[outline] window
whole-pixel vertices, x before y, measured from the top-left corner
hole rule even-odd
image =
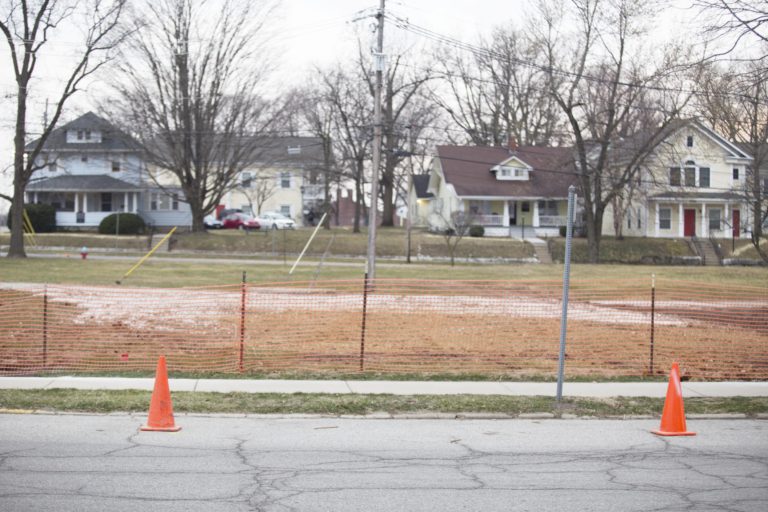
[[[699,170],[699,187],[704,188],[710,188],[710,169],[702,166]]]
[[[709,230],[721,230],[721,209],[709,209]]]
[[[671,208],[659,208],[659,229],[671,229]]]
[[[538,204],[539,210],[539,214],[545,216],[556,216],[559,214],[558,210],[557,201],[539,201]]]
[[[694,143],[694,139],[692,135],[688,135],[690,136],[687,136],[686,145],[688,147],[693,147]]]
[[[90,140],[91,138],[91,130],[85,130],[85,138],[86,140]]]
[[[503,167],[500,169],[500,173],[499,173],[501,177],[510,177],[511,175],[511,171],[509,168]]]
[[[81,155],[81,162],[87,162],[88,160],[88,156],[84,154],[85,155]]]
[[[671,167],[669,177],[669,182],[671,186],[680,186],[681,182],[681,176],[679,167]]]
[[[285,216],[287,217],[291,217],[291,209],[290,205],[281,205],[280,208],[280,213]]]
[[[280,176],[280,187],[282,188],[286,188],[286,189],[291,187],[291,173],[289,172],[283,172]]]
[[[170,197],[164,193],[160,192],[152,192],[150,195],[150,210],[157,211],[167,211],[173,209],[178,211],[178,199],[174,197],[173,205]]]
[[[241,175],[241,184],[242,188],[251,188],[252,184],[252,177],[250,172],[243,172]]]
[[[83,140],[84,136],[84,134],[83,130],[78,130],[77,133],[77,139],[79,140]]]
[[[641,229],[641,211],[639,207],[637,209],[636,219],[637,221],[637,229]]]
[[[179,208],[179,201],[178,194],[173,193],[175,194],[172,195],[171,208],[172,210],[177,211]]]
[[[521,203],[521,211],[524,212],[529,212],[530,210],[530,203],[526,201]]]
[[[517,169],[516,167],[515,172],[515,177],[524,177],[525,175],[525,170],[523,169]]]
[[[631,210],[628,210],[627,213],[627,228],[630,229],[631,229],[632,226],[631,221]]]
[[[733,168],[732,171],[733,180],[739,180],[739,169],[737,168]]]
[[[120,172],[121,168],[120,162],[118,161],[112,161],[111,168],[112,172]]]
[[[696,171],[695,167],[684,167],[684,185],[687,187],[696,187]]]

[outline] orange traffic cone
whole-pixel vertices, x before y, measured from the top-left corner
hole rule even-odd
[[[652,431],[652,433],[663,436],[692,436],[696,434],[686,430],[686,423],[679,368],[678,363],[673,363],[671,372],[659,430]]]
[[[172,403],[170,395],[165,357],[160,356],[157,367],[154,387],[151,399],[150,407],[147,424],[141,427],[141,431],[153,431],[174,432],[178,431],[182,428],[175,426],[172,408]]]

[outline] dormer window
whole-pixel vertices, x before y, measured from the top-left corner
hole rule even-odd
[[[694,145],[694,138],[692,135],[688,135],[686,141],[686,146],[689,147],[693,147]]]
[[[497,180],[528,180],[530,168],[524,163],[515,158],[506,161],[491,168],[491,172],[494,172]]]

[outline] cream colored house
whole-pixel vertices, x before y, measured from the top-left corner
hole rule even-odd
[[[311,137],[277,137],[265,140],[264,147],[256,161],[240,174],[238,185],[224,196],[224,205],[228,208],[240,209],[245,212],[257,215],[262,212],[271,211],[279,212],[293,219],[299,224],[309,224],[312,217],[317,217],[321,209],[324,198],[324,190],[322,168],[323,159],[322,144],[319,138]]]
[[[568,187],[575,182],[570,148],[536,147],[515,147],[438,146],[432,164],[427,191],[435,196],[429,203],[429,212],[420,211],[417,216],[426,220],[426,224],[433,230],[442,230],[449,226],[453,217],[460,213],[469,223],[486,227],[486,234],[515,235],[527,227],[529,234],[557,234],[559,226],[566,225]]]
[[[741,236],[751,226],[750,210],[745,199],[744,190],[747,174],[752,158],[737,146],[728,141],[703,124],[695,121],[681,121],[672,125],[642,168],[631,197],[621,205],[623,234],[628,236],[726,238]],[[614,208],[607,208],[602,231],[607,235],[614,235]]]

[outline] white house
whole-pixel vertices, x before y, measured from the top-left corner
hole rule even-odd
[[[747,153],[700,122],[689,120],[682,120],[671,125],[665,132],[651,155],[641,167],[631,200],[622,205],[623,233],[630,236],[723,238],[738,237],[748,230],[752,220],[744,190],[748,169],[753,159]],[[604,219],[603,234],[613,234],[614,209],[608,208]]]
[[[68,229],[95,229],[105,217],[116,212],[130,212],[140,215],[146,223],[156,227],[191,226],[191,214],[180,188],[160,188],[150,181],[140,148],[133,139],[96,114],[89,112],[53,131],[38,158],[41,169],[35,173],[26,191],[26,202],[50,204],[56,206],[56,222],[58,227]]]
[[[320,212],[324,199],[323,148],[321,139],[316,137],[273,137],[263,139],[256,159],[240,174],[238,186],[226,194],[224,200],[226,208],[235,208],[254,215],[267,211],[277,211],[293,219],[298,223],[308,223],[310,214],[315,217]]]

